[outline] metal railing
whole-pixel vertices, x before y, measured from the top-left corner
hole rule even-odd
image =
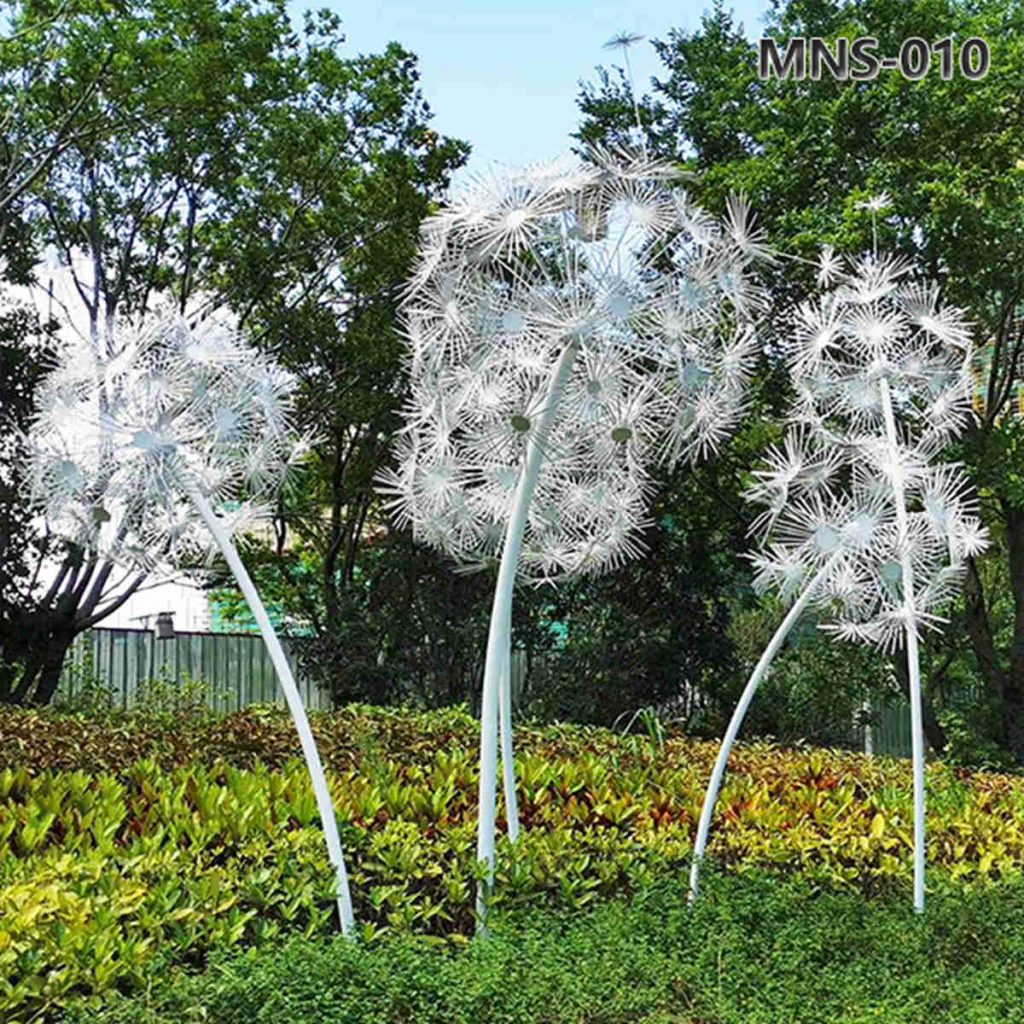
[[[96,628],[79,636],[66,660],[58,693],[63,698],[73,698],[89,685],[109,691],[113,707],[131,708],[152,693],[152,682],[181,686],[196,683],[203,702],[217,712],[231,712],[254,704],[281,703],[276,676],[260,635],[241,633],[176,632],[172,637],[160,638],[151,630]],[[910,756],[909,704],[898,702],[874,710],[872,726],[852,729],[846,746],[879,755]],[[327,689],[303,676],[285,638],[283,642],[307,709],[330,710],[333,702]],[[513,658],[514,691],[518,694],[524,685],[525,661],[521,656]]]
[[[185,685],[199,683],[203,702],[218,712],[230,712],[255,704],[282,702],[273,666],[261,637],[257,634],[177,632],[171,637],[160,638],[151,630],[95,628],[79,636],[66,659],[57,695],[72,700],[88,687],[108,689],[113,707],[131,708],[153,690],[153,683]],[[282,639],[306,706],[314,710],[329,710],[333,704],[328,690],[302,676],[286,639]]]

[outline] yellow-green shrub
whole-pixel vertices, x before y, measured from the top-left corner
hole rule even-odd
[[[56,771],[8,767],[0,772],[0,1018],[15,1023],[44,1018],[68,1003],[99,998],[111,988],[141,986],[163,962],[197,962],[214,946],[263,943],[285,932],[316,933],[333,929],[330,875],[305,767],[292,759],[271,767],[246,754],[244,768],[208,754],[202,761],[163,767],[158,758],[120,765],[116,772]],[[524,730],[518,738],[521,812],[525,830],[518,845],[501,845],[497,903],[506,909],[539,902],[579,908],[601,896],[683,873],[716,745],[675,737],[662,744],[591,729]],[[471,932],[475,861],[475,726],[466,715],[409,716],[352,709],[318,721],[332,765],[331,783],[350,863],[358,918],[368,939],[384,931],[424,932],[447,941],[460,941]],[[903,885],[910,874],[911,779],[906,763],[834,752],[791,750],[753,743],[736,751],[719,807],[710,854],[735,871],[766,866],[832,887],[872,890]],[[935,879],[964,886],[1021,873],[1024,863],[1024,779],[960,772],[940,764],[929,767],[929,854]]]

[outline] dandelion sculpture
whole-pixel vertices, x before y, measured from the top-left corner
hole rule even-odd
[[[790,321],[786,353],[796,394],[786,446],[770,454],[748,496],[765,509],[751,529],[761,537],[755,585],[792,605],[753,671],[731,719],[710,780],[698,828],[690,879],[691,900],[696,894],[712,816],[730,752],[754,693],[793,626],[810,606],[823,616],[822,628],[843,639],[871,643],[887,651],[906,650],[910,682],[914,787],[914,907],[924,908],[924,756],[918,640],[921,629],[940,626],[942,609],[956,593],[965,558],[983,551],[987,538],[959,465],[933,465],[936,455],[964,426],[971,412],[970,334],[960,309],[939,306],[937,287],[910,281],[906,263],[872,257],[847,265],[827,249],[820,263],[819,283],[828,290],[798,306]]]
[[[350,933],[354,925],[351,898],[334,808],[316,744],[292,671],[265,609],[231,539],[234,534],[265,517],[261,501],[273,493],[301,448],[290,428],[292,381],[286,372],[243,340],[230,320],[191,323],[176,315],[160,319],[146,333],[127,332],[110,358],[101,357],[90,342],[71,342],[60,366],[40,385],[36,415],[27,440],[32,454],[32,494],[55,533],[121,564],[144,571],[195,562],[218,550],[229,565],[261,631],[297,729],[311,777],[337,887],[337,903],[342,932]]]
[[[637,533],[646,520],[651,464],[698,458],[715,449],[738,422],[756,341],[748,321],[761,299],[748,268],[764,252],[745,203],[731,199],[724,223],[716,220],[688,200],[676,167],[638,157],[594,151],[584,161],[564,160],[479,181],[462,198],[427,222],[405,309],[412,395],[396,468],[381,481],[399,521],[413,526],[417,537],[469,567],[499,563],[486,655],[482,698],[478,858],[487,863],[488,881],[477,890],[481,921],[493,880],[499,721],[509,837],[518,835],[511,729],[510,635],[513,592],[517,577],[539,582],[613,569],[643,550]]]

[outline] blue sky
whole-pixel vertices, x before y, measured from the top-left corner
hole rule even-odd
[[[602,45],[621,30],[659,39],[672,27],[694,29],[708,4],[681,0],[495,0],[330,0],[326,3],[342,17],[350,52],[374,52],[393,39],[420,56],[423,94],[434,109],[436,130],[468,140],[474,148],[470,169],[484,170],[493,162],[515,164],[556,156],[567,148],[577,121],[575,102],[580,79],[593,79],[596,65],[622,62],[617,52],[603,51]],[[648,41],[633,47],[629,55],[640,93],[660,66]],[[768,0],[735,0],[731,5],[749,37],[758,37]],[[292,3],[296,13],[309,6],[324,7],[323,0]]]

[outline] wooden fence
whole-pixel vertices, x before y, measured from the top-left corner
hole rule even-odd
[[[202,697],[212,709],[226,713],[259,703],[283,703],[273,666],[261,637],[257,634],[180,632],[169,638],[159,638],[150,630],[96,628],[79,636],[66,660],[58,693],[71,698],[90,685],[98,685],[111,691],[114,706],[133,707],[147,690],[154,694],[153,682],[183,685],[191,681],[202,684]],[[332,706],[330,694],[298,673],[296,659],[283,641],[306,707],[325,711]]]

